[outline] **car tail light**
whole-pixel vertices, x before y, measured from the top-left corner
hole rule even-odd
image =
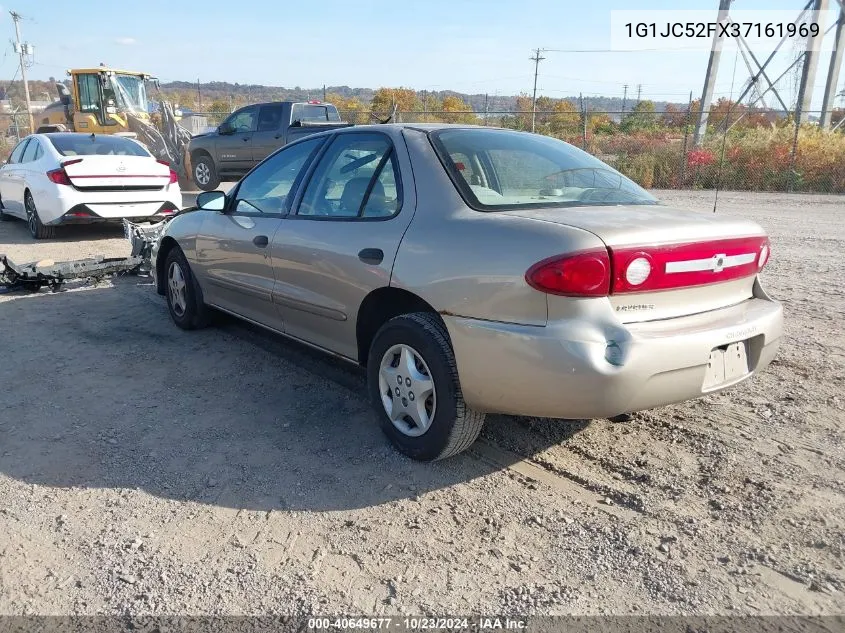
[[[173,184],[178,182],[178,175],[176,171],[171,167],[168,161],[161,160],[157,160],[158,164],[166,165],[169,169],[169,184]]]
[[[768,262],[771,254],[771,250],[770,243],[768,237],[760,248],[758,259],[758,271],[762,271],[762,270]]]
[[[610,259],[606,249],[596,249],[547,259],[537,263],[528,270],[525,276],[528,284],[540,291],[557,295],[582,297],[603,296],[609,294],[611,277]]]
[[[66,173],[65,168],[70,165],[82,162],[82,159],[74,159],[61,163],[59,168],[47,172],[46,175],[51,182],[62,185],[72,186],[72,184],[67,173]]]
[[[610,249],[613,273],[611,293],[617,294],[674,289],[716,283],[738,279],[756,274],[764,266],[769,255],[768,237],[757,237],[719,240],[642,248]]]

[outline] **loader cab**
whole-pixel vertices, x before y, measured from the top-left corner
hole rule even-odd
[[[146,88],[146,82],[152,78],[142,73],[114,70],[100,66],[100,68],[73,70],[68,72],[72,76],[74,108],[72,110],[72,124],[75,131],[102,134],[110,134],[129,131],[129,114],[148,120],[149,116]]]

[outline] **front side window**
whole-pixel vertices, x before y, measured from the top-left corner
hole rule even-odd
[[[287,147],[266,160],[257,167],[244,178],[237,190],[234,205],[235,212],[242,214],[283,214],[288,208],[288,196],[313,155],[323,142],[324,138],[313,138]]]
[[[235,133],[253,132],[256,128],[256,108],[249,108],[234,114],[227,122]]]
[[[388,138],[381,134],[371,134],[349,133],[336,137],[316,168],[305,190],[297,215],[302,216],[337,218],[383,218],[395,215],[401,207],[401,199],[398,174],[393,146]]]
[[[8,161],[8,163],[13,164],[20,163],[27,144],[29,143],[30,139],[25,139],[19,143],[12,152]]]
[[[24,152],[20,163],[28,163],[34,161],[36,157],[36,152],[39,144],[36,138],[31,139]]]
[[[596,205],[639,204],[657,204],[656,198],[614,169],[580,149],[556,139],[527,133],[485,129],[448,129],[431,133],[433,145],[452,180],[467,204],[474,209],[486,211],[539,207],[566,207]]]

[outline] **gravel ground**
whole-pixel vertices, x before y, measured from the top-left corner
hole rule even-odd
[[[773,260],[764,274],[766,286],[786,307],[786,341],[778,358],[764,374],[724,394],[637,414],[631,422],[545,420],[491,415],[479,442],[467,454],[428,466],[399,456],[380,435],[366,400],[360,371],[229,319],[207,330],[188,334],[173,326],[147,278],[125,278],[57,293],[0,296],[0,386],[0,614],[232,614],[301,613],[702,614],[842,614],[845,588],[845,451],[843,447],[845,352],[842,254],[845,250],[845,198],[723,193],[718,213],[746,215],[765,225],[773,240]],[[18,261],[126,253],[119,231],[79,229],[53,241],[32,243],[21,222],[0,223],[0,249]],[[665,192],[664,200],[711,212],[713,193]]]

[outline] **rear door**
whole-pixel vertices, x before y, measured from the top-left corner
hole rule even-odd
[[[398,245],[414,213],[416,201],[408,154],[400,135],[392,136],[388,133],[348,131],[336,135],[319,160],[297,200],[295,212],[285,219],[272,244],[272,256],[276,281],[273,295],[284,320],[287,333],[353,359],[357,359],[356,321],[361,302],[373,289],[388,286]]]
[[[324,139],[319,137],[289,146],[265,162],[244,178],[228,198],[225,211],[208,213],[196,238],[197,272],[207,302],[263,325],[284,332],[284,323],[272,300],[274,281],[270,244],[290,206],[289,194],[294,191],[304,170]]]
[[[218,136],[216,144],[220,171],[246,171],[253,165],[252,148],[252,140],[257,124],[258,107],[250,106],[235,112],[226,121],[231,127],[232,133]]]
[[[284,143],[282,128],[283,114],[283,104],[267,104],[259,107],[256,131],[252,137],[252,158],[255,163],[259,162],[268,156]]]
[[[0,194],[4,208],[14,215],[23,216],[23,197],[22,174],[20,163],[30,138],[24,138],[13,150],[7,163],[0,168]]]

